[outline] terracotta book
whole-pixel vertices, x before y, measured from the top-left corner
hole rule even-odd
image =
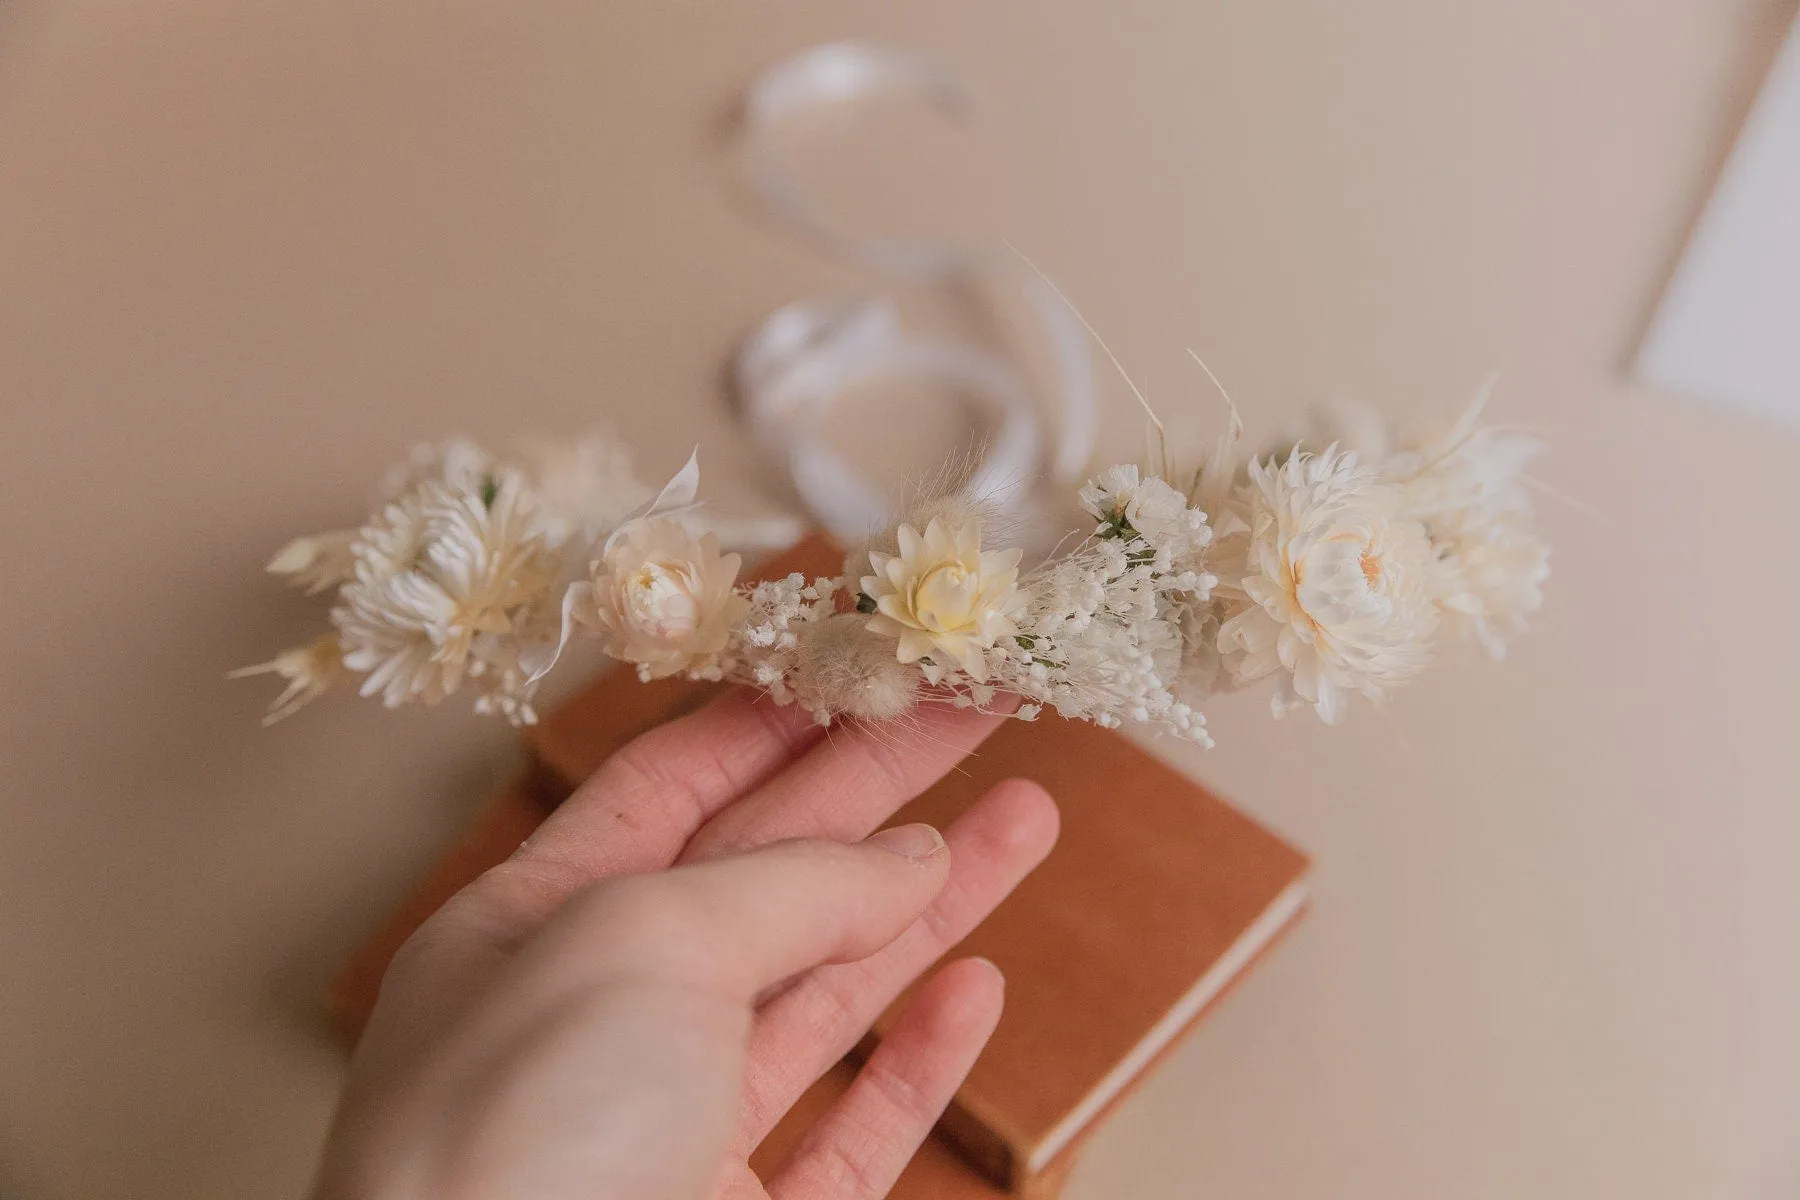
[[[945,825],[990,786],[1012,776],[1035,778],[1053,792],[1062,814],[1063,832],[1055,852],[954,952],[990,957],[1007,975],[1007,1004],[999,1027],[939,1128],[992,1178],[1015,1187],[1049,1169],[1298,916],[1304,906],[1306,859],[1292,847],[1115,732],[1047,716],[1032,724],[1008,722],[953,774],[894,818]],[[907,996],[876,1027],[885,1028]]]

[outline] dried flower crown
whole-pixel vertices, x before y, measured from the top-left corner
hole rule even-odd
[[[268,568],[311,592],[335,591],[331,633],[238,674],[276,673],[287,683],[268,715],[277,720],[330,688],[360,676],[359,692],[392,706],[473,691],[476,709],[531,723],[533,692],[572,638],[587,635],[646,679],[672,675],[747,683],[818,718],[890,719],[927,700],[986,709],[1001,692],[1021,697],[1021,719],[1049,709],[1105,726],[1135,725],[1210,745],[1200,703],[1272,676],[1275,716],[1305,705],[1335,724],[1354,693],[1378,699],[1425,667],[1446,636],[1470,638],[1497,658],[1541,603],[1549,550],[1535,533],[1523,468],[1538,447],[1532,439],[1479,426],[1480,399],[1445,433],[1389,448],[1377,436],[1353,451],[1340,442],[1263,457],[1244,456],[1236,419],[1195,470],[1116,465],[1089,480],[1077,497],[1093,526],[1071,546],[1026,568],[1021,548],[993,546],[983,504],[956,496],[928,500],[847,558],[844,575],[739,586],[740,557],[720,548],[733,535],[698,510],[695,458],[653,497],[637,482],[623,449],[603,437],[499,459],[461,440],[422,448],[388,479],[383,503],[362,527],[298,539],[277,553]]]

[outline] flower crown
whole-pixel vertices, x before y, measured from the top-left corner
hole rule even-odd
[[[1092,526],[1043,561],[1024,566],[1022,548],[992,544],[992,505],[957,494],[920,500],[897,524],[848,553],[843,575],[739,585],[740,556],[720,549],[735,533],[697,507],[696,458],[653,496],[634,478],[624,449],[602,436],[498,458],[462,440],[422,447],[385,482],[383,503],[362,527],[294,540],[267,567],[310,592],[335,591],[329,634],[234,675],[276,673],[287,683],[266,719],[277,720],[352,677],[390,707],[473,691],[477,710],[532,723],[532,695],[573,637],[590,637],[646,680],[673,675],[748,684],[819,719],[889,720],[926,701],[986,710],[1002,692],[1019,696],[1018,718],[1033,719],[1045,708],[1107,727],[1133,725],[1211,745],[1199,705],[1213,695],[1274,677],[1274,715],[1306,705],[1334,724],[1355,692],[1378,699],[1425,668],[1446,636],[1473,639],[1496,659],[1541,603],[1549,549],[1535,534],[1523,467],[1539,448],[1533,439],[1480,426],[1481,398],[1446,432],[1389,447],[1378,430],[1353,451],[1340,440],[1259,458],[1242,454],[1236,419],[1196,467],[1115,465],[1089,480],[1077,497]]]

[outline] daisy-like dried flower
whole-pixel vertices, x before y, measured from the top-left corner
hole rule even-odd
[[[412,701],[435,703],[457,689],[466,674],[480,672],[477,638],[515,634],[522,618],[542,604],[560,568],[536,523],[535,499],[515,471],[481,477],[473,491],[430,480],[392,502],[357,536],[355,579],[341,589],[332,617],[343,645],[345,665],[366,675],[360,688],[362,695],[380,694],[389,708]]]

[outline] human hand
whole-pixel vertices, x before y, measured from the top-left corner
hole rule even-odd
[[[1003,985],[993,965],[967,958],[938,972],[765,1191],[747,1157],[806,1087],[844,1055],[892,999],[978,923],[1048,851],[1058,831],[1054,805],[1037,784],[1012,780],[993,789],[940,837],[924,825],[869,833],[972,750],[1000,718],[923,705],[910,726],[819,729],[803,713],[734,694],[631,742],[588,780],[509,861],[485,873],[424,924],[396,957],[354,1062],[320,1171],[319,1200],[442,1198],[665,1200],[834,1200],[884,1196],[968,1070],[999,1016]]]

